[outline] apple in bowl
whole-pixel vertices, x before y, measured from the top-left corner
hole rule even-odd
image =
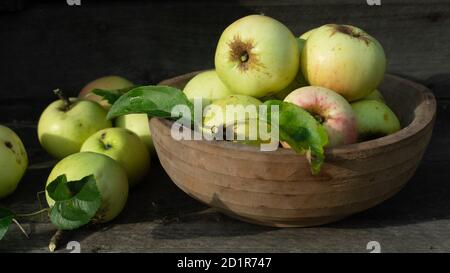
[[[359,28],[353,26],[347,25],[328,24],[316,29],[309,35],[301,54],[301,69],[308,83],[315,86],[321,86],[335,91],[343,96],[349,101],[354,101],[362,98],[368,95],[378,87],[384,76],[386,64],[386,58],[383,48],[377,40]]]
[[[226,86],[238,94],[252,96],[258,98],[275,94],[288,86],[294,79],[299,69],[300,54],[296,38],[288,28],[278,21],[270,17],[259,15],[251,15],[242,18],[236,21],[226,28],[219,39],[215,55],[215,66],[217,73]]]
[[[324,127],[328,135],[328,142],[327,147],[333,147],[341,145],[354,143],[357,139],[357,123],[351,105],[339,94],[329,89],[317,86],[307,86],[295,90],[288,95],[284,101],[292,103],[311,113]],[[285,147],[290,147],[285,143],[281,143]]]

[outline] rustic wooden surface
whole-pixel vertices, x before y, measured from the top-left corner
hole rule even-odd
[[[154,162],[148,181],[132,192],[126,208],[117,220],[105,226],[85,228],[76,232],[70,239],[79,241],[83,252],[127,251],[163,252],[270,251],[298,252],[307,251],[343,251],[366,252],[367,243],[374,240],[380,242],[382,252],[450,251],[450,116],[450,48],[450,3],[446,1],[416,1],[406,0],[382,1],[382,7],[367,7],[364,0],[326,1],[259,1],[190,2],[150,2],[136,1],[85,3],[80,7],[69,7],[62,0],[60,4],[41,3],[37,1],[22,1],[18,8],[0,9],[0,122],[16,130],[24,141],[30,156],[31,166],[15,194],[0,203],[19,212],[30,212],[39,207],[35,193],[42,190],[50,168],[41,164],[52,159],[39,148],[36,135],[36,122],[42,109],[52,100],[50,92],[54,87],[60,87],[75,95],[84,83],[99,76],[114,73],[128,77],[137,83],[155,83],[165,78],[189,71],[211,67],[215,43],[222,29],[235,19],[246,14],[262,12],[280,19],[297,33],[327,22],[344,22],[354,24],[366,29],[381,41],[389,56],[389,72],[405,75],[425,84],[432,89],[438,100],[437,120],[430,145],[416,174],[399,194],[379,206],[337,223],[315,228],[277,229],[257,226],[236,221],[206,208],[176,188],[158,164]],[[25,239],[15,226],[0,244],[0,252],[46,252],[48,243],[55,230],[47,221],[36,218],[33,223],[24,223],[25,228],[31,233],[31,240]]]

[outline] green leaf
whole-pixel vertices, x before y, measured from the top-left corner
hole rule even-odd
[[[129,87],[120,89],[111,90],[101,89],[95,88],[97,89],[92,90],[92,94],[93,93],[103,98],[103,100],[105,100],[111,105],[115,103],[122,95],[126,93],[132,89],[136,88],[136,86],[131,86],[133,87]]]
[[[9,228],[13,221],[14,214],[9,210],[5,208],[1,208],[0,206],[0,240],[2,240],[2,239],[7,232]]]
[[[93,175],[86,176],[80,180],[74,181],[67,181],[66,176],[62,174],[49,184],[46,189],[48,194],[56,203],[50,208],[50,221],[60,229],[69,230],[78,228],[90,222],[100,207],[102,202],[100,191],[98,190],[95,178]]]
[[[270,100],[263,103],[268,106],[267,121],[270,122],[270,108],[275,105],[279,107],[279,120],[278,124],[279,128],[280,140],[288,143],[295,152],[299,153],[306,153],[307,158],[311,165],[311,173],[316,174],[319,172],[324,161],[324,147],[328,141],[327,133],[323,127],[310,113],[295,105],[290,103],[277,100]],[[275,126],[277,124],[271,124],[271,126]]]
[[[108,119],[110,119],[123,115],[134,113],[145,113],[151,116],[166,118],[172,118],[171,113],[173,108],[178,105],[187,106],[193,116],[193,106],[182,91],[176,88],[165,86],[149,86],[141,86],[133,89],[119,98],[112,106],[108,114]]]

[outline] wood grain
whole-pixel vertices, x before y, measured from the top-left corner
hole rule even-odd
[[[4,41],[0,48],[0,85],[2,89],[1,99],[30,98],[48,101],[54,99],[51,90],[59,87],[74,97],[86,83],[98,77],[110,74],[118,74],[126,77],[138,84],[156,83],[164,79],[187,72],[212,67],[215,48],[221,33],[226,26],[238,18],[253,13],[263,13],[284,22],[297,36],[309,29],[331,22],[353,24],[366,30],[380,41],[388,56],[388,72],[414,77],[425,81],[432,76],[450,72],[450,48],[450,1],[415,1],[405,0],[383,1],[380,7],[368,7],[365,0],[325,1],[296,1],[292,0],[276,1],[244,1],[104,1],[96,2],[84,0],[81,7],[70,7],[63,1],[57,2],[28,1],[23,10],[0,14],[0,41]]]

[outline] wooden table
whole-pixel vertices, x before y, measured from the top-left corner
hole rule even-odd
[[[18,212],[32,212],[39,207],[36,193],[43,190],[46,178],[51,168],[52,160],[39,146],[36,135],[36,124],[40,113],[52,99],[50,90],[59,86],[74,96],[86,81],[107,74],[118,74],[128,77],[137,83],[155,83],[167,77],[213,66],[212,58],[216,41],[222,29],[233,20],[245,14],[263,12],[281,20],[297,34],[326,22],[346,22],[361,26],[380,40],[389,56],[389,72],[405,75],[430,87],[438,100],[437,120],[430,145],[416,174],[399,194],[379,206],[339,222],[321,227],[279,229],[256,226],[231,219],[201,205],[176,188],[153,157],[151,173],[145,181],[131,192],[126,208],[116,220],[107,225],[86,227],[72,234],[69,239],[80,242],[82,252],[274,252],[370,252],[366,248],[368,241],[380,242],[382,252],[450,252],[450,77],[450,4],[445,1],[429,1],[419,4],[399,0],[382,3],[382,7],[369,7],[360,1],[343,1],[339,4],[328,1],[303,1],[301,5],[293,1],[244,1],[238,6],[228,2],[212,3],[173,3],[123,2],[91,4],[82,2],[82,7],[69,7],[64,4],[23,4],[24,1],[13,1],[0,16],[0,122],[14,129],[24,141],[30,158],[30,167],[15,194],[0,203]],[[47,252],[47,245],[55,229],[48,221],[38,218],[22,224],[32,237],[28,241],[14,225],[0,244],[0,252]],[[68,252],[63,245],[59,252]]]

